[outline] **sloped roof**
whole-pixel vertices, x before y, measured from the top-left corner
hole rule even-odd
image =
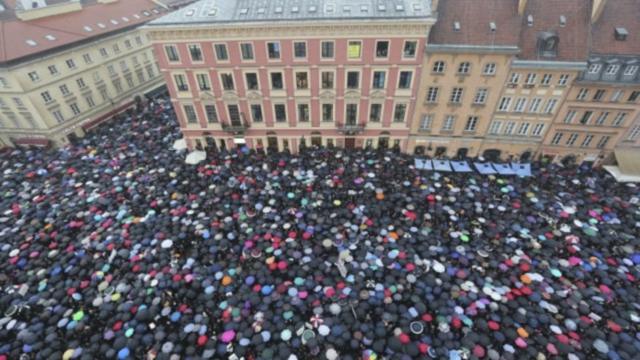
[[[640,55],[640,0],[609,0],[605,5],[602,13],[596,22],[592,25],[592,52],[598,54],[627,55]],[[627,39],[623,41],[616,40],[614,36],[615,28],[624,28],[628,31]]]
[[[99,3],[95,0],[82,2],[83,6],[82,10],[28,21],[23,21],[16,18],[15,13],[16,4],[15,0],[4,0],[5,8],[4,20],[0,20],[0,64],[6,63],[64,46],[122,30],[123,29],[142,24],[165,13],[152,0],[121,0],[113,3],[105,4]]]

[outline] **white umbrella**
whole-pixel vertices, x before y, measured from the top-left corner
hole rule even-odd
[[[206,153],[202,151],[195,151],[188,154],[185,161],[187,164],[191,164],[193,165],[197,164],[206,159]]]
[[[178,151],[182,150],[187,149],[187,144],[185,139],[183,138],[175,141],[172,147],[173,147],[174,150]]]

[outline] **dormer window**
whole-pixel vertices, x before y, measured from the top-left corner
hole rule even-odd
[[[616,27],[615,30],[614,36],[616,40],[621,41],[625,41],[628,35],[628,30],[627,32],[626,28],[620,27]]]
[[[561,15],[560,18],[560,26],[562,27],[566,26],[566,22],[567,20],[565,16],[563,15]]]
[[[453,25],[454,30],[455,32],[459,32],[461,28],[460,22],[456,21],[455,21]]]
[[[600,64],[591,64],[589,67],[588,72],[591,74],[596,74],[600,72],[602,65]]]
[[[557,52],[558,48],[559,38],[555,32],[542,32],[538,34],[538,55],[546,57],[553,57],[557,56]]]

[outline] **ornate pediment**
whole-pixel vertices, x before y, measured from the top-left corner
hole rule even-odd
[[[233,92],[224,92],[223,96],[222,94],[222,99],[226,102],[233,102],[238,101],[239,98],[237,94]]]
[[[216,99],[214,95],[209,92],[202,92],[201,94],[201,98],[202,100],[211,101],[215,101]]]
[[[344,96],[346,100],[347,99],[353,99],[358,98],[361,96],[359,91],[353,90],[350,90],[346,91]]]
[[[384,99],[386,96],[386,94],[384,90],[375,90],[370,93],[370,98],[377,99]]]
[[[327,90],[323,90],[325,91],[321,91],[319,95],[320,99],[327,100],[333,100],[331,99],[335,98],[335,92]]]
[[[247,99],[254,101],[259,100],[260,100],[263,98],[262,94],[258,91],[249,91],[247,94]]]

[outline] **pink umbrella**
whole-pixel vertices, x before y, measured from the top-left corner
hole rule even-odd
[[[225,343],[230,343],[235,338],[235,334],[236,334],[234,330],[227,330],[220,336],[220,340]]]

